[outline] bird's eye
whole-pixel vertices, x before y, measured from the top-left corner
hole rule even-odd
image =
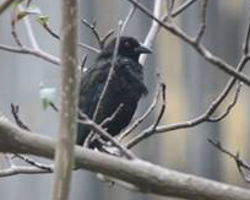
[[[129,42],[125,42],[124,45],[125,48],[131,48],[131,44]]]

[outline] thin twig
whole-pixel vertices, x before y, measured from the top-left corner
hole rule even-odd
[[[188,0],[186,1],[174,11],[172,12],[171,16],[174,17],[178,16],[180,14],[184,11],[194,3],[198,0]]]
[[[80,111],[79,112],[81,119],[78,119],[78,123],[80,123],[91,128],[94,132],[95,133],[111,142],[112,144],[113,145],[119,149],[121,153],[129,159],[134,159],[136,158],[135,155],[131,154],[133,153],[131,152],[122,145],[114,138],[99,125],[97,124],[92,120],[88,118],[88,116]]]
[[[151,136],[156,133],[157,126],[159,125],[160,121],[162,118],[166,108],[166,85],[163,83],[161,83],[162,99],[162,104],[160,112],[156,120],[151,127],[150,131],[146,132],[144,132],[130,140],[125,146],[130,149],[131,148],[136,145],[141,141],[145,139],[150,137]]]
[[[168,125],[158,126],[155,131],[155,132],[159,134],[162,133],[166,133],[171,131],[183,129],[190,128],[194,127],[200,124],[205,122],[209,122],[209,119],[215,111],[221,104],[228,95],[231,90],[233,87],[237,79],[233,77],[229,80],[227,84],[223,90],[218,96],[209,106],[207,110],[202,114],[197,117],[190,120],[172,124]],[[126,146],[131,146],[129,147],[135,146],[131,144],[137,144],[142,141],[143,141],[144,137],[144,135],[150,134],[150,133],[153,129],[153,125],[150,126],[150,127],[145,130],[140,134],[133,138]],[[238,65],[237,70],[240,71],[243,69],[246,64],[250,59],[250,57],[244,54]]]
[[[127,136],[141,124],[149,115],[150,114],[152,113],[156,106],[160,95],[160,89],[159,84],[157,87],[155,96],[151,104],[148,108],[146,112],[140,117],[136,119],[134,123],[129,126],[126,130],[122,132],[118,138],[119,142],[120,141]]]
[[[234,160],[240,173],[240,174],[245,181],[246,183],[250,184],[250,178],[249,174],[247,175],[243,172],[243,168],[244,169],[250,172],[250,164],[245,161],[242,159],[240,157],[239,153],[234,154],[224,148],[219,141],[215,141],[211,139],[208,139],[208,142],[216,148],[221,152],[225,154]]]
[[[124,155],[129,154],[126,156],[130,159],[135,158],[134,154],[132,157],[132,153],[125,152],[124,151],[124,147],[121,146],[118,141],[117,141],[111,136],[107,133],[102,128],[94,127],[97,129],[97,134],[103,136],[103,137],[108,139],[108,141],[109,141],[120,150]],[[79,123],[81,123],[92,128],[96,125],[97,126],[93,121],[88,118],[88,116],[80,111],[79,110],[79,114],[81,119],[79,119]],[[113,119],[119,112],[122,107],[122,105],[120,105],[116,110],[111,117],[106,118],[101,124],[100,126],[101,126],[106,123],[108,123],[108,121]],[[56,112],[60,111],[59,110],[53,103],[53,107]],[[98,132],[101,128],[103,130],[100,132]]]
[[[250,35],[250,19],[249,21],[247,31],[244,44],[243,45],[243,53],[246,57],[249,53],[249,49]]]
[[[18,154],[15,154],[12,158],[12,159],[17,157],[18,158],[29,164],[30,164],[30,165],[45,171],[49,172],[53,172],[53,168],[55,168],[51,165],[47,165],[42,163],[39,163],[35,161],[29,157]]]
[[[49,171],[37,168],[37,167],[21,166],[17,166],[15,165],[9,168],[0,170],[0,177],[7,177],[19,174],[38,174],[51,173],[51,171]]]
[[[95,120],[102,102],[105,94],[108,88],[113,75],[114,71],[115,64],[118,52],[119,42],[120,44],[120,29],[122,25],[121,22],[119,22],[117,34],[116,40],[115,47],[112,60],[111,63],[111,65],[108,76],[106,81],[101,95],[97,105],[94,113],[93,118]]]
[[[42,50],[38,50],[26,47],[21,47],[19,48],[6,45],[2,44],[0,44],[0,49],[6,51],[14,53],[23,54],[29,54],[47,61],[53,64],[58,65],[60,64],[60,59],[50,54],[49,54]]]
[[[49,105],[54,111],[58,113],[59,111],[58,107],[55,105],[56,104],[50,101],[49,104]]]
[[[86,68],[86,65],[88,56],[89,55],[85,54],[82,59],[81,64],[81,76],[83,74]]]
[[[53,167],[51,165],[47,165],[40,163],[37,162],[26,156],[25,156],[18,154],[14,154],[11,159],[10,162],[10,169],[9,169],[3,173],[8,173],[4,175],[6,175],[9,173],[21,173],[20,169],[25,169],[28,174],[29,169],[31,172],[29,173],[36,173],[40,172],[40,170],[36,170],[32,168],[24,168],[21,166],[15,166],[12,162],[11,160],[16,157],[33,166],[42,170],[49,171],[47,172],[51,172],[53,171]],[[17,105],[11,104],[11,111],[14,118],[16,122],[19,127],[25,130],[30,131],[30,128],[22,122],[22,121],[19,116],[19,106]],[[0,173],[1,175],[1,171]]]
[[[60,40],[60,38],[59,34],[54,31],[49,27],[48,23],[44,23],[43,25],[42,23],[43,28],[53,37],[58,40]],[[86,44],[82,43],[79,42],[78,45],[80,47],[88,50],[95,53],[100,53],[100,50],[96,48]],[[106,37],[108,37],[107,35]]]
[[[15,42],[18,46],[22,48],[23,46],[23,45],[16,31],[16,24],[15,26],[16,22],[12,22],[11,29],[11,33],[13,37]]]
[[[7,160],[9,163],[10,167],[6,169],[2,170],[0,170],[0,177],[13,176],[11,175],[22,174],[32,174],[51,173],[53,170],[53,166],[40,163],[37,162],[28,157],[22,155],[16,154],[10,158],[8,156]],[[30,130],[27,125],[25,125],[22,121],[19,116],[19,106],[17,105],[11,104],[11,111],[14,118],[16,122],[19,127],[25,130],[30,131]],[[33,167],[20,166],[16,166],[12,161],[13,157],[14,158],[17,157],[19,158],[25,162],[33,166]]]
[[[95,37],[98,43],[100,50],[98,49],[97,51],[99,52],[103,49],[106,42],[114,33],[114,30],[112,29],[110,30],[102,37],[99,32],[98,32],[96,28],[96,24],[94,22],[93,24],[89,23],[86,19],[81,19],[81,22],[85,25],[91,30]],[[95,49],[94,47],[91,49]],[[91,50],[90,48],[89,50]]]
[[[112,29],[108,31],[101,39],[103,44],[105,45],[107,40],[113,35],[115,31]]]
[[[43,26],[46,31],[53,37],[58,40],[60,40],[60,38],[59,34],[58,34],[50,28],[48,24],[46,23],[44,23]],[[100,50],[96,48],[86,44],[82,43],[79,42],[78,45],[79,46],[82,48],[86,49],[95,53],[100,53]]]
[[[104,47],[104,44],[103,43],[100,35],[96,28],[96,24],[94,22],[93,24],[89,23],[86,19],[81,19],[81,22],[85,25],[91,30],[95,37],[97,41],[100,48],[101,49],[105,48]]]
[[[166,85],[163,83],[161,83],[162,93],[162,103],[163,101],[162,105],[159,115],[156,120],[154,124],[153,123],[153,128],[151,134],[154,134],[155,131],[157,126],[158,126],[162,118],[166,108]]]
[[[56,39],[60,40],[60,36],[55,32],[51,29],[47,23],[46,23],[42,25],[44,26],[42,27],[44,27],[46,31],[48,31],[49,34]]]
[[[82,43],[78,43],[79,46],[83,48],[91,51],[95,53],[100,53],[100,50],[96,48],[86,44]]]
[[[24,16],[24,22],[25,26],[28,36],[29,39],[33,48],[36,50],[39,50],[40,49],[37,41],[35,37],[35,35],[33,31],[33,29],[30,22],[29,17],[30,16],[26,16],[25,18]],[[25,11],[24,10],[23,6],[20,4],[18,7],[21,12]]]
[[[228,95],[232,88],[236,80],[236,78],[231,78],[228,83],[224,89],[214,101],[213,101],[205,112],[197,117],[190,120],[172,124],[168,125],[158,126],[155,130],[155,132],[159,134],[182,129],[191,128],[205,122],[209,122],[209,119],[215,111]],[[144,135],[150,134],[150,132],[154,129],[152,124],[150,127],[145,130],[140,134],[133,138],[126,146],[130,146],[128,147],[135,146],[131,144],[137,144],[142,141],[144,140]],[[241,69],[242,70],[245,65],[250,58],[248,57],[244,57],[246,58],[242,58],[239,64],[237,69]]]
[[[122,35],[124,31],[126,26],[127,26],[128,22],[130,21],[134,14],[136,10],[136,6],[132,5],[131,9],[129,11],[128,15],[127,15],[121,28],[121,33]],[[140,0],[136,0],[137,2]]]
[[[207,8],[208,0],[203,0],[202,11],[202,18],[201,16],[202,20],[201,23],[200,28],[197,35],[195,39],[196,43],[200,43],[201,39],[205,32],[206,26],[206,16]]]
[[[220,115],[216,117],[212,117],[212,116],[208,118],[208,122],[216,122],[220,121],[226,117],[230,112],[232,108],[236,105],[240,92],[242,85],[243,84],[239,83],[236,89],[235,95],[233,100],[229,105],[225,111],[225,112],[220,114]]]
[[[167,16],[168,20],[166,21],[171,20],[172,16],[172,12],[174,7],[174,0],[167,0]]]
[[[17,105],[15,105],[11,103],[11,112],[14,118],[17,125],[21,128],[25,130],[31,131],[30,130],[30,129],[27,125],[23,123],[19,116],[19,106]]]
[[[106,92],[108,88],[113,75],[116,59],[118,53],[118,49],[120,40],[120,29],[122,25],[121,21],[120,23],[119,21],[117,35],[116,40],[115,47],[112,60],[111,62],[111,66],[108,74],[107,79],[103,88],[103,90],[97,103],[93,116],[93,121],[96,121],[96,119],[98,115],[98,113],[102,105],[103,100],[105,96]],[[92,138],[94,134],[92,133],[90,133],[86,139],[86,143],[88,144]]]
[[[102,127],[109,123],[110,122],[119,114],[123,107],[123,104],[120,104],[116,109],[113,114],[109,117],[105,118],[101,124],[99,125]]]

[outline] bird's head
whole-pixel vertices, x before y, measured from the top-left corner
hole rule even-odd
[[[123,56],[126,57],[131,58],[137,62],[140,55],[141,54],[147,54],[152,53],[151,50],[150,50],[142,45],[135,39],[131,37],[123,36],[121,36],[119,41],[118,52],[117,52],[119,56]],[[109,55],[114,53],[116,44],[116,38],[114,38],[105,46],[103,52],[105,55]]]

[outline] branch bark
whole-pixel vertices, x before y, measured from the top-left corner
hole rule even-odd
[[[169,196],[192,199],[215,200],[249,200],[250,195],[250,191],[245,189],[217,182],[191,175],[185,174],[171,170],[166,169],[141,160],[129,161],[102,153],[90,150],[76,146],[74,149],[75,153],[75,163],[78,168],[84,169],[104,174],[127,182],[134,185],[141,191],[165,196]],[[49,138],[36,133],[32,133],[21,129],[7,120],[5,117],[0,115],[0,151],[5,152],[30,154],[47,158],[52,159],[54,155],[55,146],[55,142]]]
[[[76,125],[78,106],[78,87],[77,68],[78,64],[77,53],[77,21],[78,9],[77,0],[63,0],[62,3],[62,9],[61,40],[61,78],[60,115],[59,128],[57,136],[56,152],[55,157],[55,171],[52,195],[51,196],[51,200],[64,200],[68,199],[70,188],[70,183],[72,171],[74,163],[74,147],[76,135]]]
[[[12,3],[16,0],[5,0],[2,4],[1,2],[0,9],[0,16]]]

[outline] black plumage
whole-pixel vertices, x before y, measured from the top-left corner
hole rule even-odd
[[[118,112],[112,120],[103,125],[103,127],[110,135],[114,136],[120,133],[130,122],[137,107],[138,102],[142,96],[147,94],[147,89],[143,81],[143,66],[138,61],[140,54],[151,53],[148,49],[139,44],[137,40],[131,37],[120,37],[118,49],[114,64],[114,70],[107,88],[102,100],[95,118],[95,122],[99,124],[103,122],[107,117],[111,117],[118,108]],[[115,38],[108,43],[97,57],[93,66],[88,69],[82,76],[80,86],[79,109],[84,113],[88,115],[88,117],[92,119],[99,100],[108,77],[109,72],[111,68],[116,42]],[[90,129],[79,123],[77,133],[77,144],[82,145],[86,139],[90,132]],[[89,144],[89,148],[100,147],[98,140],[94,140]]]

